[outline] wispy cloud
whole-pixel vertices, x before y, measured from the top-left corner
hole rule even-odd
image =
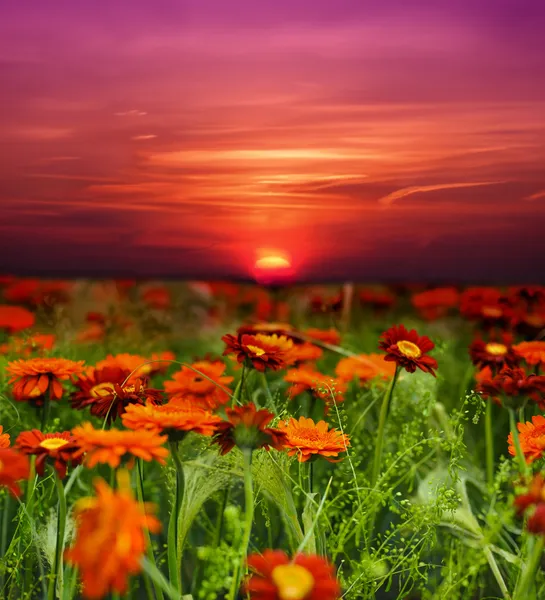
[[[545,198],[545,190],[542,190],[535,193],[525,197],[524,199],[528,201],[533,201]]]
[[[505,180],[500,180],[498,181],[476,182],[470,182],[448,183],[431,185],[415,186],[404,188],[396,191],[383,197],[378,200],[379,204],[386,206],[390,206],[396,201],[408,196],[416,194],[436,191],[460,188],[467,188],[483,186],[497,185],[505,182]]]

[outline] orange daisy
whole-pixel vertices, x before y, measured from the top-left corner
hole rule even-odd
[[[332,394],[336,402],[342,402],[344,399],[344,393],[347,388],[346,382],[334,378],[323,374],[310,366],[305,365],[295,369],[289,370],[284,377],[284,381],[292,384],[288,391],[289,398],[293,398],[307,391],[311,392],[315,396],[329,403],[333,401]]]
[[[0,424],[0,449],[7,448],[11,447],[10,446],[10,435],[7,433],[3,433],[3,428]]]
[[[227,420],[220,422],[217,427],[217,432],[214,437],[214,442],[221,446],[221,455],[228,453],[235,445],[241,448],[257,449],[262,447],[268,450],[271,446],[277,450],[281,449],[285,436],[283,432],[278,429],[266,427],[274,418],[274,414],[265,409],[257,410],[254,403],[249,403],[245,405],[226,409]]]
[[[216,432],[217,426],[222,420],[219,416],[214,415],[210,412],[192,404],[190,400],[173,400],[164,405],[156,406],[151,404],[141,405],[128,405],[122,417],[123,426],[133,430],[145,429],[167,434],[171,439],[176,438],[177,442],[186,433],[190,431],[207,436],[211,436]]]
[[[11,448],[0,448],[0,486],[5,486],[14,497],[19,497],[22,492],[17,482],[21,480],[29,478],[30,470],[30,464],[28,458],[24,455]]]
[[[323,330],[315,328],[310,328],[306,330],[305,329],[304,334],[308,337],[318,341],[333,345],[339,345],[341,338],[340,333],[335,329],[331,328],[327,330]]]
[[[538,340],[534,341],[527,341],[511,346],[516,353],[516,354],[523,358],[528,365],[534,365],[545,364],[545,341]]]
[[[100,463],[108,464],[113,468],[117,468],[122,459],[133,457],[141,458],[146,461],[156,460],[161,464],[165,464],[165,459],[168,455],[168,450],[162,445],[167,441],[167,436],[161,436],[155,431],[142,430],[134,431],[122,431],[115,429],[105,430],[95,429],[91,423],[84,423],[72,430],[76,442],[80,448],[76,456],[86,454],[85,464],[89,469]]]
[[[28,455],[36,455],[36,471],[39,475],[44,476],[46,460],[50,459],[54,461],[54,466],[60,478],[65,479],[68,464],[75,466],[81,463],[81,457],[75,455],[79,448],[70,432],[54,433],[45,433],[35,429],[31,431],[22,432],[16,439],[15,446],[21,453]]]
[[[289,355],[293,348],[293,341],[285,336],[260,334],[252,335],[243,334],[237,337],[229,334],[222,337],[227,347],[223,353],[224,355],[235,354],[239,363],[245,363],[259,371],[263,372],[268,368],[272,370],[278,370],[286,367]]]
[[[309,342],[306,342],[298,344],[294,344],[293,348],[288,353],[286,361],[289,364],[293,365],[319,360],[323,355],[323,350],[319,347]]]
[[[261,554],[253,554],[248,557],[247,562],[250,574],[243,586],[243,593],[249,595],[251,600],[336,600],[340,597],[341,589],[335,575],[335,569],[325,558],[315,555],[298,554],[292,560],[281,550],[266,550]]]
[[[270,335],[274,334],[289,337],[290,332],[292,332],[293,328],[289,323],[273,322],[261,322],[253,324],[245,325],[238,328],[237,333],[238,335],[247,334],[254,335],[260,333]]]
[[[35,334],[25,338],[12,338],[8,343],[0,345],[0,353],[7,354],[11,352],[18,355],[29,356],[34,352],[39,352],[52,349],[55,342],[55,336],[52,334]]]
[[[350,382],[357,378],[362,384],[377,377],[384,379],[389,379],[394,376],[396,367],[394,363],[386,361],[384,355],[376,353],[362,354],[355,357],[349,357],[341,359],[335,368],[335,372],[339,379],[346,382]]]
[[[35,322],[35,318],[34,314],[25,308],[19,306],[5,305],[0,305],[0,330],[3,329],[10,333],[14,333],[28,328],[33,326]]]
[[[129,473],[122,471],[117,474],[118,490],[111,489],[103,480],[96,480],[94,484],[96,496],[80,499],[75,506],[76,531],[73,545],[65,552],[65,561],[77,566],[82,579],[84,597],[90,599],[104,598],[109,592],[116,592],[122,596],[127,590],[129,576],[138,574],[141,570],[141,559],[146,549],[146,539],[145,532],[158,533],[161,528],[160,521],[151,514],[155,509],[154,505],[149,503],[142,504],[134,499],[131,489]]]
[[[519,439],[521,448],[528,464],[543,456],[545,449],[545,419],[542,415],[532,416],[532,422],[518,423],[517,427],[519,434]],[[508,435],[509,452],[512,456],[516,456],[516,450],[513,439],[512,433]]]
[[[190,368],[185,366],[179,371],[173,374],[173,380],[164,382],[165,391],[171,399],[186,399],[203,408],[215,409],[228,402],[230,396],[228,392],[228,385],[233,381],[234,377],[224,375],[227,366],[220,360],[215,361],[203,360],[192,363]],[[200,373],[206,376],[204,378]],[[199,373],[192,369],[196,369]]]
[[[329,429],[328,424],[324,421],[319,421],[316,425],[312,419],[301,416],[298,420],[291,418],[288,422],[279,424],[279,429],[286,434],[286,439],[284,445],[284,449],[290,449],[287,455],[292,456],[297,455],[299,462],[305,462],[320,455],[330,462],[338,462],[330,457],[337,457],[340,452],[345,452],[350,443],[349,436],[340,432],[335,429]]]
[[[67,380],[72,376],[83,372],[84,366],[84,361],[75,361],[59,358],[33,358],[25,360],[18,360],[7,363],[6,371],[12,376],[8,382],[13,385],[13,393],[15,400],[20,401],[35,400],[39,402],[48,391],[50,400],[61,400],[64,390],[60,381]]]

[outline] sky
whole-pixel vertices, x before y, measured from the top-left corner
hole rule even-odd
[[[216,279],[253,277],[255,260],[264,255],[289,257],[296,281],[446,281],[474,283],[543,283],[545,242],[545,4],[540,0],[413,0],[259,0],[105,0],[64,2],[20,0],[0,4],[0,271],[28,275]]]

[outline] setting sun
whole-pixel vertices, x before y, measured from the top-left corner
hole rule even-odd
[[[289,260],[285,257],[276,255],[266,256],[261,258],[256,261],[255,265],[257,269],[277,269],[290,268],[291,264]]]

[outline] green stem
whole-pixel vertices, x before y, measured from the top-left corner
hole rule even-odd
[[[144,505],[143,471],[143,461],[139,458],[137,462],[136,476],[137,480],[137,497],[139,502]],[[156,567],[156,563],[149,531],[146,527],[144,533],[146,545],[146,554],[148,559],[153,566]],[[143,572],[144,583],[148,597],[153,600],[154,596],[151,587],[151,581],[149,575],[145,572]],[[153,581],[153,586],[157,600],[164,600],[163,591],[157,582]]]
[[[246,558],[251,535],[254,513],[254,505],[253,486],[251,465],[252,463],[252,448],[245,448],[242,450],[244,461],[244,480],[245,502],[245,516],[243,536],[240,551],[240,560],[235,569],[229,594],[229,600],[236,600],[238,589],[239,591],[241,577],[245,569]]]
[[[241,404],[240,399],[243,387],[246,374],[246,366],[243,362],[241,376],[238,382],[233,395],[232,400],[231,407],[235,407],[237,404]]]
[[[535,580],[540,564],[545,542],[544,536],[538,535],[534,541],[534,545],[523,573],[513,594],[513,600],[532,600],[536,597],[535,592],[532,595],[532,589],[535,583]]]
[[[380,471],[382,459],[384,440],[385,427],[391,400],[399,372],[399,367],[397,366],[393,377],[383,398],[379,416],[379,419],[373,466],[371,481],[371,486],[373,489],[376,485]]]
[[[183,465],[178,452],[178,442],[170,442],[171,455],[173,459],[176,471],[174,506],[170,516],[168,530],[168,544],[167,548],[169,575],[170,581],[173,587],[181,594],[182,590],[181,585],[181,557],[178,552],[179,532],[179,520],[182,507],[184,488],[184,478]]]
[[[30,472],[27,486],[25,503],[27,516],[30,523],[31,532],[31,536],[34,537],[33,524],[33,510],[35,499],[34,497],[36,492],[36,479],[35,462],[36,456],[32,455],[30,458]],[[27,556],[24,580],[24,590],[30,588],[33,569],[33,554],[30,550]]]
[[[260,375],[265,389],[270,410],[276,415],[278,414],[276,405],[269,386],[266,376],[263,371]]]
[[[485,418],[485,431],[486,453],[486,470],[489,489],[492,490],[494,482],[494,442],[492,420],[492,401],[489,399],[487,403]]]
[[[11,497],[8,492],[5,496],[2,512],[1,539],[0,537],[0,557],[5,557],[6,554],[7,544],[8,529],[9,525],[10,505]],[[0,573],[0,590],[3,590],[4,586],[5,578],[5,572],[3,568]]]
[[[50,401],[49,397],[45,396],[44,397],[44,402],[42,407],[41,430],[44,434],[46,432],[47,422],[49,417],[50,407],[51,402]]]
[[[530,471],[528,464],[526,462],[520,443],[516,421],[515,413],[512,408],[508,408],[509,414],[510,427],[514,445],[515,446],[516,456],[517,460],[518,460],[521,473],[526,476],[529,475]]]
[[[227,505],[229,493],[229,487],[227,487],[223,490],[222,503],[219,512],[217,516],[216,529],[214,543],[214,547],[219,548],[222,537],[224,517],[224,513]]]
[[[62,598],[63,576],[63,556],[66,520],[67,509],[63,483],[56,471],[54,475],[56,486],[58,499],[57,520],[57,534],[54,565],[53,572],[49,580],[47,600],[55,600],[56,596],[56,588],[58,587],[60,597]]]

